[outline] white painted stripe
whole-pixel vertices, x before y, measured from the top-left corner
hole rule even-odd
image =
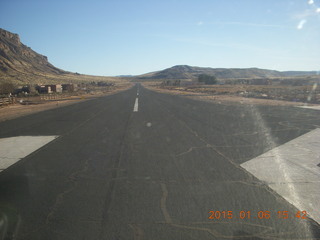
[[[320,110],[320,106],[299,106],[297,107],[309,109]]]
[[[320,223],[320,169],[318,165],[320,162],[320,130],[319,128],[271,150],[251,160],[241,164],[241,166],[258,178],[268,184],[268,186],[292,204],[298,209],[307,211],[309,217]]]
[[[138,98],[136,98],[134,106],[133,112],[138,112]]]
[[[47,144],[59,136],[20,136],[18,137],[13,137],[0,139],[0,172],[12,165],[41,147]]]

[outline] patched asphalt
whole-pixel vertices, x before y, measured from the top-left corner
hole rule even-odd
[[[60,136],[58,138],[37,150],[0,173],[0,209],[12,209],[21,218],[16,239],[155,239],[184,239],[315,239],[320,237],[320,227],[314,220],[297,218],[298,209],[289,203],[265,183],[243,169],[240,165],[272,149],[320,127],[320,112],[316,110],[288,107],[209,103],[151,91],[138,85],[124,92],[42,112],[0,123],[0,138],[23,136]],[[283,219],[282,211],[288,211],[289,218]]]

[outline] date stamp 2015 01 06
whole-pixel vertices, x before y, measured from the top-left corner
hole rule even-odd
[[[302,211],[292,212],[280,210],[278,211],[269,211],[267,210],[259,211],[253,212],[255,211],[226,211],[222,210],[224,211],[208,211],[209,215],[208,219],[214,220],[229,219],[270,219],[274,218],[281,219],[307,219],[307,213],[306,211]]]

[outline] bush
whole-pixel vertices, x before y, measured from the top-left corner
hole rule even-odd
[[[215,76],[213,76],[205,74],[202,74],[198,76],[198,81],[200,82],[204,82],[206,84],[210,85],[217,84],[217,80]]]
[[[0,84],[0,94],[6,94],[13,93],[15,89],[15,86],[11,83],[4,83]]]

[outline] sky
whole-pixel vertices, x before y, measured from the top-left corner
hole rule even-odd
[[[109,76],[124,75],[135,75],[160,70],[177,65],[184,65],[219,68],[246,68],[255,67],[282,71],[291,70],[307,71],[312,70],[320,71],[320,0],[160,0],[51,0],[0,0],[0,28],[19,34],[22,43],[30,47],[37,52],[48,57],[50,63],[61,69],[84,74]]]

